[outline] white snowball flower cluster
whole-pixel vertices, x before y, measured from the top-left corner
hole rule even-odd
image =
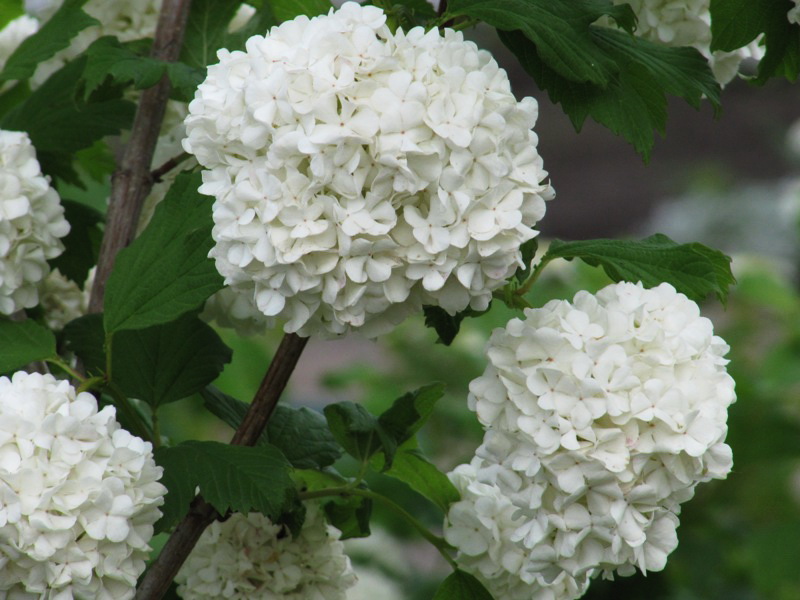
[[[162,470],[153,463],[152,446],[119,427],[113,406],[99,410],[92,394],[77,393],[67,381],[57,381],[53,376],[18,372],[10,379],[0,376],[0,573],[0,596],[4,598],[65,600],[75,598],[124,599],[133,597],[137,578],[143,572],[155,523],[166,489],[158,481]]]
[[[53,270],[42,283],[40,290],[40,304],[44,312],[44,319],[47,326],[54,330],[62,330],[67,323],[88,313],[88,308],[96,267],[92,267],[82,288],[73,281],[65,276],[57,269]]]
[[[596,295],[580,291],[572,302],[554,301],[539,309],[527,309],[525,320],[515,319],[493,333],[487,349],[490,366],[470,386],[470,405],[488,432],[472,463],[455,470],[451,477],[462,492],[462,501],[452,506],[446,525],[446,539],[460,549],[460,562],[501,591],[500,598],[577,598],[596,572],[631,574],[637,565],[643,572],[663,569],[668,554],[676,547],[679,505],[692,497],[697,483],[725,477],[732,467],[731,449],[725,444],[727,408],[735,399],[734,382],[725,369],[727,345],[712,332],[712,322],[700,316],[698,306],[668,284],[646,290],[641,284],[619,283],[606,287]]]
[[[614,0],[614,4],[629,4],[638,18],[636,34],[650,41],[670,46],[690,46],[695,48],[708,59],[711,68],[718,82],[724,85],[732,80],[738,72],[741,62],[747,58],[761,59],[763,52],[756,41],[733,52],[711,51],[711,27],[710,0]]]
[[[60,239],[69,232],[70,227],[64,216],[58,195],[51,187],[48,180],[42,173],[28,135],[24,132],[0,131],[0,314],[9,315],[19,310],[35,306],[38,302],[38,286],[50,271],[47,261],[60,255],[64,249]]]
[[[299,535],[294,537],[282,526],[274,524],[261,513],[235,514],[223,522],[215,522],[205,531],[176,578],[178,585],[178,595],[187,600],[217,599],[221,597],[233,600],[250,600],[258,598],[280,598],[284,600],[345,600],[347,589],[355,584],[356,579],[339,538],[341,532],[326,523],[323,512],[316,504],[310,503],[307,507],[306,520]]]
[[[538,234],[533,228],[553,194],[536,148],[537,136],[531,131],[539,110],[532,97],[516,102],[505,73],[489,55],[454,31],[390,31],[380,8],[349,3],[321,18],[298,17],[246,42],[246,52],[221,50],[190,107],[184,146],[205,168],[201,192],[215,197],[212,257],[227,284],[246,296],[262,314],[287,320],[284,330],[329,337],[356,330],[368,337],[384,333],[424,304],[437,305],[452,313],[466,308],[485,309],[493,293],[521,263],[520,245]]]

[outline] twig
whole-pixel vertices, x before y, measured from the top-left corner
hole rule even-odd
[[[160,182],[163,176],[189,158],[191,154],[184,152],[171,158],[150,173],[151,182],[156,183]]]
[[[192,502],[188,513],[178,525],[140,582],[135,600],[158,600],[163,597],[180,568],[207,526],[221,515],[198,494]],[[282,394],[308,340],[293,334],[285,334],[252,402],[243,420],[237,429],[230,444],[254,446],[264,430],[281,394]]]
[[[97,269],[88,310],[94,314],[102,311],[106,283],[118,252],[133,240],[143,203],[152,186],[150,174],[150,165],[165,111],[171,86],[168,78],[165,74],[156,85],[143,91],[135,116],[130,139],[126,145],[117,168],[112,177],[112,187],[105,231],[100,250]],[[172,62],[178,58],[182,44],[191,0],[164,0],[160,14],[150,57],[160,60]]]

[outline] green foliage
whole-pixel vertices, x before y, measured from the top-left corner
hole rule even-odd
[[[156,449],[155,454],[156,462],[165,469],[161,481],[169,490],[161,510],[163,515],[156,525],[156,532],[167,530],[185,514],[198,486],[205,500],[224,516],[228,511],[243,512],[259,511],[274,521],[290,508],[296,497],[294,484],[290,476],[290,464],[278,449],[267,444],[253,447],[233,446],[211,441],[186,441],[174,447]]]
[[[456,570],[445,579],[437,590],[433,600],[492,600],[492,596],[480,582],[473,576],[460,570]]]
[[[640,241],[604,239],[571,242],[553,241],[543,259],[564,258],[568,260],[578,258],[593,266],[601,266],[613,281],[641,281],[645,287],[654,287],[663,282],[668,282],[692,300],[700,301],[713,291],[723,303],[727,297],[729,286],[735,283],[730,267],[730,258],[719,252],[698,243],[678,244],[663,234],[656,234]]]
[[[795,5],[787,0],[710,0],[712,39],[711,50],[733,51],[750,43],[760,35],[764,35],[763,43],[766,48],[765,56],[760,62],[756,83],[763,84],[771,77],[784,77],[791,81],[796,80],[800,71],[800,27],[787,21],[787,13]]]
[[[423,310],[426,326],[435,330],[437,334],[438,338],[437,342],[447,346],[451,344],[459,332],[464,319],[470,317],[477,317],[483,315],[486,311],[478,311],[468,308],[452,316],[439,306],[424,306]]]
[[[62,198],[61,203],[65,211],[65,217],[70,224],[70,233],[61,240],[66,249],[61,255],[50,261],[51,267],[59,269],[61,273],[79,285],[83,285],[91,268],[97,264],[99,249],[102,238],[102,231],[100,227],[104,219],[103,215],[86,205]]]
[[[407,484],[414,490],[437,505],[442,511],[446,513],[450,504],[456,502],[460,499],[460,494],[448,477],[427,459],[417,448],[401,448],[396,453],[391,467],[384,473]]]
[[[334,437],[347,453],[360,462],[366,462],[373,454],[382,449],[388,457],[393,455],[397,445],[394,439],[388,435],[375,416],[369,413],[362,405],[351,402],[342,402],[326,406],[324,412],[330,430]]]
[[[82,30],[99,22],[84,12],[81,7],[86,4],[87,0],[65,0],[57,11],[36,33],[24,40],[8,59],[3,70],[0,74],[0,81],[25,79],[31,76],[39,63],[52,57],[59,51],[69,46],[71,40]]]
[[[341,531],[341,539],[366,537],[370,535],[370,521],[372,514],[373,503],[372,499],[356,495],[335,496],[323,504],[328,521],[334,526]],[[321,471],[309,470],[296,472],[296,476],[299,482],[301,492],[343,487],[350,482],[334,470],[330,469],[325,469]],[[358,486],[363,489],[364,483]]]
[[[61,334],[67,351],[74,353],[82,362],[87,375],[94,376],[104,372],[106,367],[106,361],[104,345],[105,341],[105,334],[103,328],[103,314],[88,314],[72,321],[65,326]]]
[[[55,337],[51,331],[31,320],[17,321],[0,320],[0,374],[11,372],[29,363],[51,357],[56,356],[56,342]]]
[[[522,257],[523,266],[518,268],[514,276],[514,280],[518,283],[523,282],[531,273],[531,265],[538,249],[538,238],[534,237],[523,244],[520,249]]]
[[[175,321],[143,329],[121,331],[114,336],[112,350],[112,379],[127,395],[144,401],[154,409],[164,404],[182,399],[198,392],[217,377],[224,367],[231,359],[231,351],[222,341],[213,329],[193,315],[186,315]]]
[[[270,0],[269,4],[276,19],[279,22],[290,20],[299,15],[305,15],[311,17],[328,13],[332,6],[330,0]]]
[[[135,110],[134,104],[120,97],[121,90],[105,89],[99,90],[86,101],[78,99],[78,83],[87,61],[84,57],[71,62],[55,73],[44,83],[13,109],[7,112],[0,121],[0,129],[26,131],[37,151],[37,157],[44,173],[68,181],[79,181],[72,165],[75,152],[90,147],[98,140],[106,136],[118,134],[132,123]]]
[[[0,3],[0,28],[4,27],[7,23],[24,14],[24,2],[21,0],[5,0]]]
[[[433,383],[406,394],[397,399],[378,419],[380,426],[395,442],[399,446],[414,436],[431,415],[436,404],[442,397],[444,393],[444,385],[440,383]],[[387,462],[391,465],[391,457],[387,456]]]
[[[211,234],[212,223],[210,207],[211,200],[197,193],[201,178],[199,173],[179,175],[163,202],[157,207],[151,222],[145,230],[131,245],[120,252],[108,281],[105,297],[105,326],[107,334],[126,329],[138,329],[170,321],[197,307],[222,287],[222,279],[207,254],[213,245]]]

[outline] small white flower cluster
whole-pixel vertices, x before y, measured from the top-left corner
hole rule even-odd
[[[482,578],[503,598],[578,598],[597,572],[631,574],[637,565],[643,572],[663,569],[668,554],[676,547],[679,505],[692,497],[697,483],[725,477],[732,467],[731,449],[725,444],[727,408],[735,399],[734,382],[725,369],[727,345],[712,332],[711,321],[699,315],[699,307],[667,283],[647,290],[641,284],[621,283],[608,286],[595,295],[580,291],[571,302],[553,301],[539,309],[527,309],[525,320],[512,319],[504,329],[494,330],[486,351],[490,362],[484,374],[471,383],[469,403],[488,432],[472,463],[455,469],[451,477],[462,493],[462,500],[451,508],[446,525],[446,539],[460,550],[459,562]]]
[[[246,52],[219,51],[219,64],[211,66],[190,107],[184,146],[204,166],[202,193],[215,196],[212,258],[229,285],[241,293],[266,316],[286,319],[285,330],[328,337],[356,330],[368,337],[386,332],[424,304],[439,305],[452,314],[469,306],[480,311],[521,262],[520,245],[538,234],[533,228],[553,194],[536,148],[537,136],[531,131],[538,114],[534,99],[514,100],[506,74],[489,55],[453,31],[389,31],[382,10],[349,2],[325,17],[298,17],[246,42]]]
[[[137,578],[143,572],[153,531],[166,490],[159,482],[162,469],[154,464],[151,445],[118,427],[113,406],[99,410],[94,396],[85,392],[77,394],[67,381],[57,381],[53,376],[18,372],[10,378],[0,376],[0,572],[0,596],[21,599],[47,598],[54,600],[89,598],[115,600],[133,598]]]
[[[63,329],[67,323],[88,313],[88,308],[96,267],[92,267],[82,288],[62,274],[58,269],[53,270],[43,282],[40,288],[40,305],[44,312],[44,319],[47,326],[56,331]]]
[[[283,526],[274,524],[261,513],[235,514],[223,522],[214,522],[205,531],[177,576],[178,595],[187,600],[198,600],[224,598],[235,600],[250,600],[254,598],[280,598],[284,600],[345,600],[347,589],[355,584],[356,579],[336,528],[327,524],[321,507],[309,502],[305,522],[300,533],[294,538]]]
[[[710,0],[614,0],[614,4],[629,4],[638,18],[636,34],[650,41],[670,46],[690,46],[695,48],[708,59],[710,67],[719,83],[724,85],[735,77],[743,60],[749,58],[760,59],[764,52],[756,41],[733,52],[711,51],[711,27]]]
[[[28,135],[24,132],[0,131],[0,314],[9,315],[19,310],[35,306],[38,302],[38,286],[49,272],[48,260],[58,256],[65,250],[60,240],[69,232],[70,226],[64,217],[64,213],[58,196],[42,173]]]

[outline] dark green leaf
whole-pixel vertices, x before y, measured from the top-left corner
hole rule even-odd
[[[290,20],[299,15],[305,15],[310,17],[327,14],[333,6],[329,0],[271,0],[269,4],[276,19],[279,22]]]
[[[590,33],[590,25],[603,16],[612,16],[623,26],[630,28],[635,20],[629,5],[615,6],[609,2],[574,0],[567,2],[559,0],[507,0],[500,2],[493,0],[453,0],[448,5],[447,14],[454,16],[463,15],[479,19],[502,31],[518,31],[534,44],[544,63],[562,77],[574,82],[589,82],[605,87],[619,69],[613,60],[596,45],[596,41]]]
[[[233,429],[236,429],[244,418],[248,409],[248,404],[230,396],[222,392],[214,386],[210,385],[200,391],[200,395],[203,399],[205,407],[213,414],[219,418]],[[260,442],[265,442],[263,434],[260,439]]]
[[[4,81],[16,79],[25,79],[31,76],[39,63],[52,57],[59,51],[67,47],[72,39],[82,30],[99,22],[84,12],[81,8],[88,0],[65,0],[56,13],[36,33],[24,40],[8,59],[3,70],[0,74],[0,81]]]
[[[64,275],[82,287],[89,271],[97,262],[102,233],[101,225],[104,219],[103,215],[86,205],[68,200],[62,199],[62,205],[65,210],[65,216],[70,225],[70,233],[62,241],[66,250],[58,257],[50,261],[51,266],[58,269]]]
[[[396,442],[383,428],[376,417],[369,413],[362,405],[349,402],[342,402],[325,406],[324,413],[331,432],[336,440],[345,450],[349,454],[360,461],[366,461],[376,452],[382,448],[389,459],[396,449]]]
[[[0,322],[0,373],[9,373],[34,361],[56,356],[56,342],[54,334],[48,329],[31,320],[27,320],[18,322],[5,320]]]
[[[15,84],[4,92],[0,93],[0,120],[7,113],[20,104],[30,95],[30,88],[27,81],[20,81]]]
[[[203,69],[209,64],[216,61],[216,53],[219,48],[238,49],[229,43],[228,26],[241,3],[237,1],[201,0],[193,0],[190,10],[180,60],[191,67]]]
[[[447,346],[451,344],[460,330],[461,322],[468,317],[478,317],[488,311],[478,311],[468,308],[452,316],[439,306],[424,306],[423,309],[425,325],[435,330],[438,336],[437,342]]]
[[[226,514],[229,510],[243,513],[258,511],[274,521],[290,508],[295,497],[295,488],[289,473],[291,468],[288,462],[277,448],[267,445],[251,447],[235,446],[209,441],[188,441],[174,447],[157,449],[155,453],[156,462],[165,469],[161,482],[169,489],[162,509],[163,516],[156,525],[156,532],[168,530],[186,511],[198,485],[203,498],[221,514]]]
[[[450,504],[456,502],[460,499],[459,492],[444,473],[426,459],[420,451],[415,449],[400,449],[395,455],[392,467],[384,473],[403,482],[426,498],[430,500],[446,513]]]
[[[398,446],[410,439],[422,426],[432,413],[436,403],[444,394],[444,383],[434,383],[422,387],[399,398],[378,418],[378,422],[386,433],[391,436]]]
[[[24,6],[24,2],[21,0],[5,0],[0,3],[0,28],[2,28],[11,21],[25,13]]]
[[[212,235],[211,200],[197,192],[201,179],[200,173],[178,175],[166,198],[158,205],[149,226],[130,246],[120,252],[108,281],[105,297],[105,328],[108,333],[126,329],[138,329],[170,321],[200,305],[212,294],[222,288],[222,278],[207,255],[213,244]]]
[[[446,578],[437,590],[433,600],[493,600],[492,596],[480,582],[473,576],[460,570],[456,570]]]
[[[232,353],[212,328],[193,315],[185,315],[178,320],[144,329],[121,331],[114,335],[112,347],[112,379],[127,395],[144,401],[155,409],[164,404],[185,398],[201,390],[218,376],[232,357]]]
[[[601,266],[614,281],[641,281],[645,287],[654,287],[663,282],[669,283],[692,300],[701,301],[710,293],[715,293],[722,303],[726,299],[729,286],[735,283],[730,267],[730,258],[722,253],[698,243],[678,244],[663,234],[656,234],[640,241],[604,239],[569,242],[553,241],[544,259],[559,257],[567,259],[579,258],[592,266]]]
[[[341,531],[341,539],[368,537],[370,533],[370,521],[373,504],[372,499],[359,496],[351,496],[327,502],[324,506],[328,522]]]
[[[78,318],[67,324],[61,334],[64,340],[66,348],[80,358],[88,375],[96,375],[105,371],[106,359],[104,347],[105,337],[102,321],[102,314],[90,314]]]
[[[533,238],[523,244],[520,249],[521,250],[523,266],[518,268],[515,274],[515,280],[520,283],[527,279],[531,274],[531,265],[538,249],[538,238]]]

